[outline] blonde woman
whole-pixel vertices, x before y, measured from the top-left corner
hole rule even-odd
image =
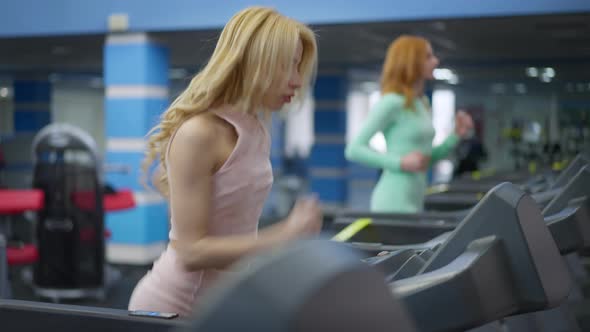
[[[377,212],[403,212],[410,213],[422,210],[427,183],[426,172],[431,164],[447,156],[456,145],[460,137],[464,137],[473,126],[471,117],[463,112],[458,112],[455,121],[455,131],[440,145],[433,147],[432,142],[435,135],[428,103],[424,95],[424,82],[433,79],[433,70],[439,65],[439,60],[434,54],[430,43],[421,37],[404,35],[393,41],[388,49],[382,71],[381,84],[382,97],[369,113],[368,117],[356,137],[347,145],[345,153],[348,160],[384,170],[372,194],[371,201],[371,210]],[[382,132],[386,139],[387,152],[382,154],[369,148],[369,141],[378,132]]]
[[[314,34],[308,27],[269,8],[251,7],[237,13],[224,27],[214,51],[208,63],[163,115],[160,123],[152,132],[145,169],[158,157],[162,172],[156,185],[169,199],[171,216],[170,245],[136,287],[130,299],[129,309],[172,312],[188,316],[198,304],[199,296],[212,285],[223,271],[243,256],[270,249],[287,241],[316,234],[321,230],[322,217],[317,201],[313,199],[300,200],[286,219],[259,232],[257,228],[263,205],[273,180],[269,157],[270,149],[270,137],[264,123],[265,116],[304,94],[311,81],[317,63],[317,48]]]

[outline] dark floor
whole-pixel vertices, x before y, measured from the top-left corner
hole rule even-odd
[[[132,292],[136,284],[145,274],[151,266],[110,265],[120,273],[120,277],[114,285],[108,289],[104,300],[94,299],[62,300],[58,303],[90,306],[105,307],[119,309],[126,309]],[[30,286],[22,278],[22,269],[11,271],[12,296],[14,299],[34,301],[53,302],[51,299],[41,298],[37,297]]]

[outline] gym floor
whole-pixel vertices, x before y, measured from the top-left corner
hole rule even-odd
[[[126,309],[132,292],[135,286],[139,281],[152,266],[110,265],[120,272],[121,277],[107,292],[106,297],[103,301],[95,299],[64,300],[59,303],[77,305],[90,306],[105,307],[117,309]],[[30,286],[25,283],[22,277],[23,268],[13,269],[10,274],[13,296],[13,298],[20,300],[51,302],[51,300],[37,297],[34,293]]]

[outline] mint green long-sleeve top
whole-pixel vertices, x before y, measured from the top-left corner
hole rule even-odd
[[[445,158],[456,145],[459,139],[455,133],[448,136],[442,144],[433,147],[433,140],[435,132],[432,122],[432,117],[424,102],[418,98],[414,101],[413,109],[405,107],[405,96],[394,93],[387,93],[380,99],[369,113],[357,135],[346,147],[345,155],[348,160],[383,170],[382,174],[372,193],[371,200],[371,210],[375,212],[417,212],[422,210],[427,186],[427,179],[426,172],[405,172],[400,166],[402,157],[411,152],[418,151],[430,157],[431,164]],[[382,132],[386,141],[386,153],[375,151],[368,145],[371,139],[377,132]]]

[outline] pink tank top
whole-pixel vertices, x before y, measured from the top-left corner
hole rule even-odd
[[[260,216],[273,181],[272,168],[270,162],[270,140],[268,131],[262,122],[254,116],[236,111],[229,106],[215,111],[217,115],[233,125],[238,135],[237,143],[232,153],[213,178],[213,195],[209,229],[209,235],[251,234],[256,236]],[[131,297],[129,310],[147,310],[167,312],[176,312],[183,316],[190,315],[198,298],[223,272],[218,270],[205,270],[194,272],[186,271],[179,262],[178,255],[169,245],[166,250],[154,263],[152,268],[137,285]],[[173,214],[171,220],[170,239],[177,239]]]

